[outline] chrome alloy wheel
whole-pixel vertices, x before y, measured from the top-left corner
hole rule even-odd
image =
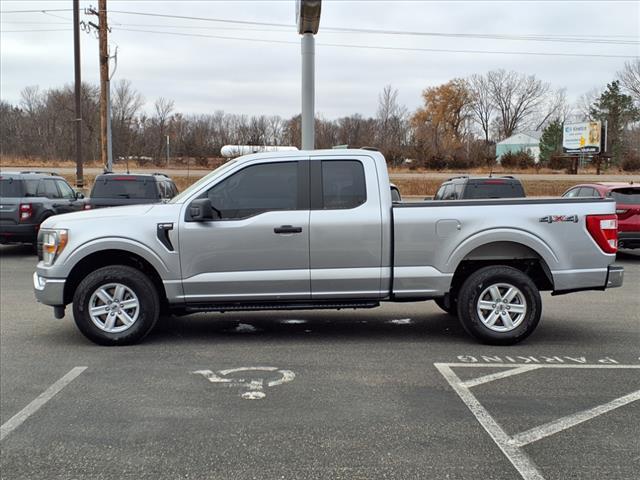
[[[135,293],[128,286],[118,283],[110,283],[101,286],[94,291],[89,300],[89,314],[92,321],[99,329],[108,333],[120,333],[130,328],[137,321],[140,311],[140,303]]]
[[[490,329],[497,332],[508,332],[518,327],[523,321],[527,312],[527,304],[524,294],[515,286],[505,283],[498,283],[490,286],[483,291],[478,298],[477,307],[477,312],[480,319],[485,326]]]

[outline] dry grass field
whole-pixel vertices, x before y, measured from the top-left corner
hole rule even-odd
[[[527,196],[559,196],[570,187],[581,181],[579,179],[573,180],[527,180],[522,180]],[[391,179],[399,187],[403,196],[433,196],[442,182],[442,178],[407,178]],[[184,175],[171,175],[179,191],[182,191],[200,178],[193,176],[189,177]],[[85,187],[82,191],[89,192],[94,181],[95,175],[90,174],[85,176]],[[75,181],[75,175],[64,173],[62,175],[72,186]]]
[[[580,169],[580,175],[570,176],[561,171],[555,171],[550,169],[506,170],[498,165],[491,171],[495,175],[509,174],[520,177],[528,196],[558,196],[575,184],[588,181],[585,177],[595,175],[595,169]],[[389,168],[390,178],[400,189],[403,196],[433,196],[446,177],[458,174],[487,175],[491,170],[487,168],[477,168],[464,171],[453,171],[449,170],[431,171],[403,168]],[[168,173],[175,182],[179,190],[182,191],[213,168],[195,168],[191,163],[188,175],[186,162],[177,162],[169,166],[156,167],[129,162],[130,171],[162,171]],[[75,163],[67,160],[48,161],[1,157],[0,168],[7,169],[14,167],[42,170],[58,170],[71,184],[75,184]],[[102,165],[98,162],[86,162],[85,166],[85,185],[84,192],[89,192],[96,175],[101,169]],[[602,181],[630,178],[640,182],[640,176],[616,171],[607,171],[602,177]],[[125,165],[119,163],[114,167],[119,171],[125,171]],[[210,163],[220,164],[222,159],[214,159]]]

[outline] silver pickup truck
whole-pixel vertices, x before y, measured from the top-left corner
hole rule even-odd
[[[385,159],[373,150],[343,150],[278,152],[248,155],[226,163],[165,204],[130,206],[60,215],[46,220],[39,234],[41,260],[33,277],[36,300],[53,307],[56,318],[63,318],[66,305],[73,303],[74,320],[83,334],[98,344],[121,345],[139,341],[150,332],[161,314],[276,309],[332,309],[377,307],[381,302],[435,301],[445,310],[458,317],[467,332],[483,342],[500,345],[518,343],[533,332],[542,316],[540,290],[561,294],[584,290],[601,290],[622,285],[623,269],[613,265],[617,248],[617,221],[614,201],[587,199],[535,199],[444,201],[393,203]]]

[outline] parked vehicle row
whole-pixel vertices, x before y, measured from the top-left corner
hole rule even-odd
[[[54,215],[82,210],[84,206],[83,195],[72,188],[65,179],[52,173],[22,171],[24,172],[0,172],[0,243],[35,243],[40,225],[48,218]]]
[[[178,193],[176,185],[167,175],[159,173],[149,174],[104,174],[96,177],[89,197],[85,198],[83,194],[74,190],[63,177],[50,172],[24,171],[20,172],[0,172],[0,244],[19,243],[36,244],[38,231],[42,222],[51,216],[60,214],[105,207],[152,203],[157,203],[170,200]]]

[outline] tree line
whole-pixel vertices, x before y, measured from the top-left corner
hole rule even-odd
[[[426,88],[422,94],[422,106],[412,113],[399,102],[397,90],[388,84],[378,96],[376,114],[370,118],[355,114],[332,120],[316,117],[316,148],[330,148],[336,145],[367,146],[380,149],[392,165],[399,165],[409,159],[413,166],[436,168],[465,168],[495,163],[495,143],[516,133],[526,131],[543,132],[541,161],[546,162],[561,152],[562,124],[568,120],[601,120],[609,123],[609,138],[614,163],[638,154],[638,121],[640,117],[640,59],[626,64],[604,91],[593,91],[583,95],[576,106],[568,103],[565,89],[557,89],[535,76],[512,71],[496,70],[452,80],[441,85]],[[205,114],[186,114],[176,111],[174,101],[162,97],[155,100],[150,114],[145,109],[145,99],[128,80],[119,80],[112,86],[112,138],[114,159],[130,159],[162,165],[166,160],[168,135],[172,161],[178,162],[193,159],[204,167],[211,158],[219,157],[223,145],[300,145],[300,115],[290,118],[266,115],[252,116],[215,111]],[[0,100],[0,154],[5,157],[70,160],[74,158],[74,95],[72,86],[43,90],[30,85],[21,92],[21,100],[15,105]],[[84,157],[85,161],[96,161],[100,158],[99,87],[84,83],[81,89],[82,122]]]

